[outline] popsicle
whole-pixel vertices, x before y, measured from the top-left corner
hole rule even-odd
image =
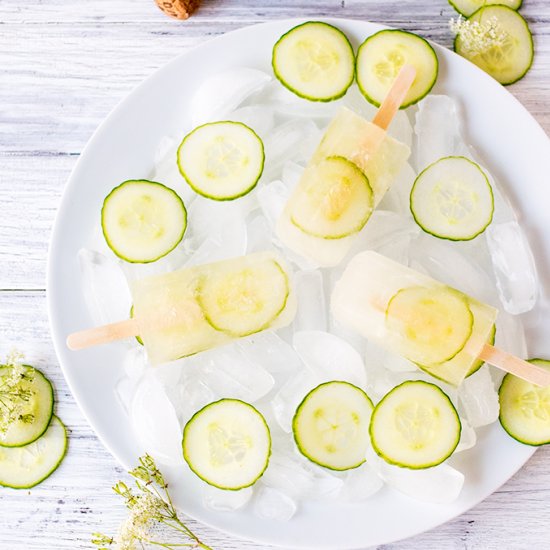
[[[407,65],[402,68],[391,89],[371,123],[347,108],[342,108],[331,122],[288,202],[277,224],[277,235],[287,247],[322,266],[332,266],[338,264],[349,250],[355,238],[368,221],[371,214],[401,170],[410,155],[409,147],[388,135],[386,131],[416,76],[415,68]]]
[[[287,325],[293,320],[296,310],[296,302],[286,264],[280,256],[271,252],[261,252],[242,257],[183,269],[169,273],[148,277],[135,281],[131,287],[135,315],[131,319],[71,334],[67,340],[68,348],[75,350],[134,336],[140,336],[146,348],[150,362],[156,364],[167,362],[221,345],[241,337],[269,328],[276,329]]]
[[[354,330],[384,348],[408,359],[433,376],[451,384],[457,386],[484,361],[541,386],[550,385],[550,371],[535,366],[490,345],[494,332],[498,310],[461,292],[372,251],[366,251],[358,254],[350,261],[341,278],[336,284],[331,299],[331,310],[336,319],[345,326]]]

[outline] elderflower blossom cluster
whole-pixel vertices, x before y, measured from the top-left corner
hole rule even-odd
[[[137,542],[147,541],[149,537],[150,529],[153,522],[159,520],[159,513],[158,508],[160,499],[152,494],[146,492],[136,497],[127,518],[121,525],[119,529],[116,546],[116,550],[134,550]]]
[[[451,19],[449,23],[449,27],[454,34],[460,36],[461,46],[472,55],[476,54],[480,55],[495,47],[504,47],[508,37],[507,33],[503,30],[496,17],[492,17],[482,22],[467,20],[460,16],[455,19]]]
[[[25,414],[25,406],[33,393],[29,390],[21,387],[21,381],[25,379],[32,382],[32,375],[28,374],[28,370],[23,364],[24,355],[20,352],[13,350],[8,356],[5,364],[0,366],[9,368],[8,372],[0,376],[0,441],[5,438],[9,428],[14,422],[21,421],[29,423],[33,421],[35,417],[31,414]]]

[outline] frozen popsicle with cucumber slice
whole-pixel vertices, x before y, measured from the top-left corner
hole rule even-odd
[[[283,259],[278,255],[271,252],[260,252],[247,256],[183,269],[169,273],[144,278],[134,282],[131,288],[134,306],[132,319],[71,334],[67,340],[68,348],[75,350],[139,335],[145,346],[151,363],[156,364],[167,362],[203,351],[269,328],[273,329],[288,325],[293,319],[296,309],[296,301],[292,290],[289,272]]]
[[[277,223],[277,235],[287,247],[322,266],[333,266],[338,264],[349,250],[355,238],[368,221],[372,213],[406,162],[410,154],[409,147],[389,136],[386,131],[415,79],[416,69],[406,64],[401,70],[388,94],[371,123],[347,108],[341,109],[330,124],[297,185]]]
[[[366,251],[358,254],[351,260],[334,289],[331,300],[332,313],[341,324],[356,331],[385,348],[413,362],[429,374],[453,385],[457,386],[484,361],[540,386],[550,385],[550,371],[517,358],[491,345],[497,313],[496,309],[427,276],[372,251]]]

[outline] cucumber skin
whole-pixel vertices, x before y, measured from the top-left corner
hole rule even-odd
[[[494,194],[489,180],[486,174],[477,163],[463,156],[451,156],[443,157],[434,162],[424,169],[416,178],[411,189],[409,200],[409,209],[413,217],[415,222],[422,230],[422,231],[439,239],[454,242],[459,242],[470,241],[482,234],[493,221],[494,213]],[[447,159],[464,159],[477,167],[484,176],[490,191],[492,202],[492,209],[491,216],[487,224],[475,234],[468,238],[454,238],[441,236],[425,228],[417,218],[414,211],[413,204],[413,193],[416,183],[423,175],[428,170],[441,161]]]
[[[461,11],[452,0],[448,0],[449,4],[462,16],[467,18],[468,16]],[[523,4],[523,0],[520,0],[518,7],[514,9],[510,8],[517,12],[522,6]],[[491,4],[492,6],[496,5],[500,5],[498,4]],[[484,7],[489,7],[487,6],[481,6]],[[510,6],[506,6],[504,7],[508,7]]]
[[[174,250],[179,244],[183,238],[186,232],[188,223],[187,222],[188,217],[187,210],[181,197],[172,189],[159,182],[155,182],[151,180],[143,179],[137,180],[126,180],[111,190],[111,192],[105,197],[101,212],[101,226],[103,234],[107,244],[116,256],[129,263],[144,264],[152,263],[164,257]],[[105,206],[110,196],[125,184],[134,182],[139,183],[145,183],[160,186],[171,192],[177,199],[180,203],[184,213],[184,224],[181,236],[171,249],[153,259],[145,261],[138,261],[129,259],[119,254],[112,246],[108,238],[104,228],[104,212]]]
[[[309,101],[327,103],[338,99],[344,96],[356,78],[356,57],[351,44],[345,33],[336,27],[325,22],[319,21],[309,21],[298,25],[289,30],[280,37],[275,44],[272,50],[271,64],[275,76],[283,86],[296,95],[301,98]],[[349,47],[353,61],[352,75],[349,84],[344,88],[342,92],[329,98],[312,98],[301,93],[285,83],[276,68],[275,55],[275,51],[278,44],[288,35],[299,28],[310,24],[314,24],[329,27],[342,35]]]
[[[254,406],[239,399],[231,398],[223,398],[216,401],[209,403],[193,414],[184,427],[182,441],[182,453],[185,461],[193,473],[206,483],[211,486],[224,490],[233,491],[238,491],[253,485],[262,477],[268,466],[272,452],[272,443],[271,432],[263,414],[258,411]],[[185,448],[185,438],[188,427],[195,417],[196,417],[207,408],[221,402],[229,402],[227,401],[237,402],[245,405],[250,408],[261,417],[267,431],[269,442],[268,452],[265,465],[257,477],[249,484],[236,488],[220,486],[212,483],[199,474],[193,467],[186,455]]]
[[[330,381],[328,382],[322,383],[309,391],[299,404],[293,417],[292,426],[293,439],[300,453],[311,462],[319,466],[335,471],[346,471],[360,467],[361,465],[365,463],[366,459],[365,459],[356,465],[348,468],[335,468],[318,462],[309,456],[303,449],[298,440],[296,426],[298,414],[301,408],[306,402],[310,395],[318,389],[324,386],[336,383],[348,385],[361,392],[369,403],[370,403],[372,412],[375,409],[372,401],[365,391],[353,384],[345,381]]]
[[[513,434],[507,427],[505,423],[502,418],[502,414],[499,414],[499,422],[508,435],[515,440],[522,444],[527,445],[533,447],[538,447],[550,444],[550,439],[544,442],[536,443],[527,441]],[[509,374],[506,374],[502,381],[501,385],[498,392],[499,396],[499,401],[501,393],[505,387],[507,380],[512,379],[513,375]],[[550,367],[550,361],[545,359],[538,358],[528,359],[528,362],[532,362],[536,361],[545,363]]]
[[[201,297],[202,293],[202,282],[198,282],[197,293],[197,301],[204,315],[204,318],[209,325],[215,330],[229,335],[235,337],[245,337],[266,330],[271,324],[284,310],[288,302],[288,299],[290,295],[290,283],[288,275],[278,262],[277,263],[274,259],[273,262],[285,277],[287,290],[282,306],[270,320],[259,328],[249,332],[243,333],[236,333],[228,329],[225,329],[216,325],[207,312]]]
[[[138,343],[143,346],[144,344],[142,338],[138,335],[134,337]],[[132,305],[130,309],[130,319],[133,319],[134,317],[134,306]]]
[[[446,393],[436,385],[428,382],[420,381],[413,381],[410,380],[403,382],[388,392],[379,402],[374,409],[371,418],[369,429],[369,433],[371,440],[372,447],[378,456],[388,463],[392,465],[413,470],[421,470],[430,468],[439,465],[450,457],[454,452],[460,441],[462,430],[462,425],[456,408]],[[457,419],[458,427],[458,432],[455,446],[452,449],[444,458],[436,462],[419,466],[407,466],[392,460],[385,456],[377,447],[373,437],[372,428],[377,410],[386,397],[399,388],[403,386],[411,384],[424,384],[437,389],[446,399],[454,412]]]
[[[184,137],[177,150],[176,157],[179,172],[193,191],[202,196],[211,200],[222,201],[233,201],[246,195],[254,189],[262,176],[265,165],[265,149],[263,141],[257,133],[251,128],[245,124],[237,121],[224,120],[222,121],[209,122],[201,125],[195,128]],[[254,135],[260,142],[262,149],[262,160],[258,176],[254,182],[244,191],[236,195],[229,197],[217,197],[204,193],[191,183],[186,174],[180,162],[180,151],[186,140],[190,136],[196,131],[204,127],[222,123],[228,123],[242,126],[254,134]]]
[[[67,452],[68,446],[68,439],[66,426],[63,423],[56,415],[52,415],[52,420],[56,418],[63,429],[64,433],[65,444],[63,451],[58,461],[50,471],[43,477],[39,480],[32,484],[28,485],[16,486],[3,483],[0,480],[0,486],[9,488],[17,490],[29,489],[34,487],[46,480],[49,477],[56,471],[65,457]]]
[[[44,429],[37,436],[32,439],[22,443],[14,444],[6,444],[0,443],[0,448],[14,448],[21,447],[25,446],[34,442],[42,436],[47,430],[49,426],[54,415],[53,414],[55,399],[53,386],[51,382],[40,370],[35,368],[30,365],[25,364],[24,367],[31,368],[41,376],[46,381],[50,391],[51,399],[51,407],[48,421],[45,425]]]
[[[494,78],[498,82],[504,86],[509,86],[516,83],[525,77],[527,73],[531,68],[534,61],[535,49],[533,35],[530,29],[526,20],[517,13],[517,11],[510,8],[506,6],[500,5],[490,5],[482,7],[475,12],[469,17],[472,17],[479,13],[483,10],[490,8],[508,9],[510,11],[515,13],[522,18],[524,22],[528,32],[530,38],[531,46],[532,53],[530,63],[523,73],[518,77],[514,80],[509,82],[501,82],[488,73],[485,73]],[[456,53],[471,63],[471,61],[463,56],[458,52],[457,47],[459,36],[460,35],[456,35],[453,44],[453,49],[455,53]],[[479,67],[483,72],[487,72]]]
[[[425,93],[417,98],[413,99],[408,103],[404,103],[399,107],[402,110],[416,104],[426,97],[431,92],[437,81],[439,74],[439,60],[436,52],[432,45],[424,38],[414,33],[398,29],[384,29],[370,36],[359,46],[356,57],[356,66],[355,73],[357,76],[357,65],[361,50],[371,39],[382,33],[402,33],[414,36],[423,41],[432,53],[436,61],[436,69],[433,81]],[[376,107],[380,107],[381,103],[371,98],[361,85],[357,78],[357,84],[360,91],[367,101]]]
[[[485,363],[483,360],[478,360],[472,367],[468,373],[465,378],[469,377],[478,371]],[[496,331],[496,324],[493,324],[493,328],[491,334],[489,342],[491,345],[495,345]]]

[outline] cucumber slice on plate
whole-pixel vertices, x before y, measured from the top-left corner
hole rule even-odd
[[[217,330],[239,337],[255,333],[267,328],[285,308],[290,291],[289,280],[287,274],[280,264],[272,258],[266,258],[265,261],[251,263],[220,265],[214,272],[205,274],[199,283],[197,298],[208,323]]]
[[[48,428],[42,436],[35,441],[25,446],[13,448],[0,448],[0,485],[17,489],[28,489],[40,483],[52,474],[57,468],[65,456],[67,445],[67,434],[64,424],[54,415]]]
[[[182,445],[184,458],[193,472],[207,483],[220,489],[237,490],[253,485],[262,475],[268,465],[271,449],[271,438],[268,426],[263,416],[251,405],[237,399],[222,399],[207,405],[196,413],[188,422],[184,428]]]
[[[421,365],[432,365],[448,361],[457,355],[464,347],[472,332],[474,319],[466,298],[460,293],[448,287],[411,287],[400,290],[389,301],[386,311],[386,326],[388,334],[392,339],[398,353],[411,361]]]
[[[183,201],[173,190],[160,183],[146,180],[128,180],[113,189],[104,201],[101,213],[101,223],[104,236],[108,245],[118,257],[131,263],[151,263],[170,253],[182,241],[187,225],[187,214]]]
[[[461,424],[458,413],[447,395],[436,385],[422,381],[407,381],[396,387],[386,394],[374,409],[369,428],[372,444],[376,453],[388,463],[412,469],[423,469],[435,466],[446,460],[455,450],[460,440]]]
[[[449,0],[449,2],[462,16],[469,17],[481,7],[491,5],[502,5],[507,6],[514,10],[517,10],[521,7],[523,0]]]
[[[518,441],[525,444],[535,446],[550,444],[550,387],[541,388],[508,373],[504,378],[499,390],[500,410],[500,423],[509,435]],[[528,362],[550,369],[550,361],[542,359],[533,359]]]
[[[308,393],[298,407],[294,416],[292,427],[295,441],[300,452],[315,464],[334,470],[346,470],[358,467],[364,462],[368,443],[368,428],[373,406],[371,401],[363,390],[347,382],[335,381],[319,385]]]
[[[416,68],[417,76],[401,107],[405,108],[418,102],[430,92],[437,80],[439,65],[436,53],[432,46],[423,38],[415,34],[399,30],[383,30],[367,38],[361,45],[358,50],[356,62],[356,76],[359,89],[368,101],[378,107],[386,96],[392,84],[404,64],[411,64]]]
[[[177,156],[178,166],[181,174],[193,190],[204,197],[220,201],[236,199],[248,193],[255,187],[263,172],[265,156],[263,143],[259,136],[249,127],[242,123],[230,121],[219,121],[205,124],[196,128],[184,137],[178,149]]]
[[[534,56],[534,46],[532,34],[526,21],[523,17],[511,8],[501,5],[490,5],[481,8],[472,15],[458,32],[454,45],[455,52],[469,60],[493,77],[503,85],[513,84],[525,76],[532,64]]]
[[[440,159],[425,169],[417,178],[413,185],[410,196],[410,210],[417,224],[427,233],[439,238],[455,241],[471,240],[483,233],[493,219],[494,207],[494,196],[488,177],[476,163],[464,157],[455,157],[451,156]]]
[[[374,207],[374,196],[368,180],[364,173],[352,162],[343,157],[335,156],[326,158],[319,163],[307,168],[302,177],[301,182],[290,202],[290,217],[293,224],[307,234],[326,239],[340,239],[360,231],[369,219]]]
[[[27,445],[41,437],[47,429],[53,414],[54,397],[53,388],[49,380],[38,370],[25,364],[16,386],[17,391],[26,395],[27,399],[23,404],[20,415],[26,419],[19,420],[10,425],[6,433],[0,437],[0,447],[19,447]],[[5,366],[0,368],[0,391],[10,377],[14,377],[14,367]],[[11,407],[9,396],[3,396],[1,405]]]
[[[277,41],[273,49],[272,58],[272,65],[275,75],[284,86],[297,95],[309,100],[327,102],[342,97],[353,82],[355,70],[355,58],[352,46],[344,33],[332,25],[323,22],[311,21],[292,28]]]

